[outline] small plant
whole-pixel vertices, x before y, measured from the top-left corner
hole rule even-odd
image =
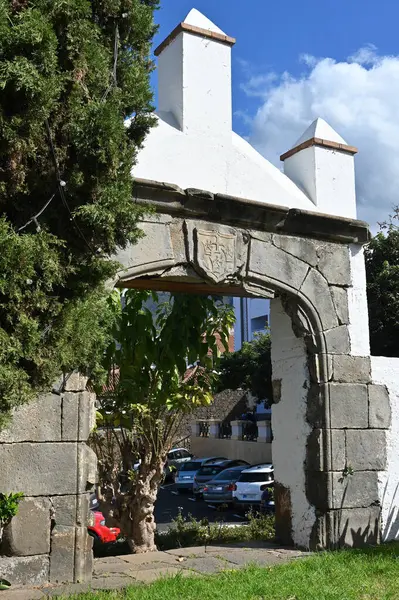
[[[11,520],[17,513],[19,504],[24,495],[21,491],[16,493],[4,494],[0,494],[0,541],[1,541],[4,528]]]
[[[248,523],[233,528],[228,526],[222,521],[211,523],[206,519],[198,521],[191,515],[184,517],[180,509],[179,513],[171,526],[166,533],[157,534],[156,541],[157,545],[160,550],[168,550],[168,549],[202,545],[207,546],[216,543],[232,543],[241,541],[260,540],[273,540],[275,535],[274,526],[274,516],[270,515],[260,515],[253,513],[248,514]]]
[[[9,524],[12,518],[17,514],[18,510],[19,504],[24,495],[21,491],[16,493],[4,494],[0,494],[0,545],[1,543],[5,526]],[[7,580],[0,578],[0,590],[8,589],[11,584]]]

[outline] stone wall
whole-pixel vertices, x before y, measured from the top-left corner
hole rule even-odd
[[[87,535],[87,526],[89,503],[89,491],[96,478],[96,458],[85,442],[94,423],[94,396],[85,390],[85,380],[76,373],[66,381],[64,392],[41,395],[37,400],[16,409],[10,427],[0,433],[0,491],[4,493],[24,492],[18,514],[5,529],[0,549],[0,575],[14,584],[30,583],[34,585],[50,582],[72,582],[91,580],[92,566],[91,538]]]
[[[370,408],[373,427],[380,429],[387,428],[386,435],[386,469],[378,473],[378,485],[381,510],[382,541],[399,540],[399,358],[376,357],[372,356],[371,361],[373,383],[377,384],[374,393],[370,400]],[[383,451],[383,448],[374,445],[370,450],[373,454]]]

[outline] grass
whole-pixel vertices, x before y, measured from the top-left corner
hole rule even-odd
[[[161,550],[167,550],[175,548],[206,545],[218,543],[232,543],[242,541],[259,540],[270,541],[274,540],[275,532],[274,528],[275,520],[273,515],[260,515],[248,514],[248,524],[240,525],[233,527],[226,526],[222,521],[218,523],[209,523],[207,519],[199,521],[189,515],[188,518],[184,517],[180,510],[179,514],[173,522],[171,527],[164,533],[156,535],[156,541],[157,547]]]
[[[160,580],[149,586],[142,585],[130,588],[122,592],[99,592],[80,595],[78,600],[263,600],[399,600],[399,544],[392,543],[375,548],[360,550],[349,550],[338,552],[322,553],[279,566],[267,568],[252,567],[237,571],[226,571],[218,575],[198,577],[176,577]]]

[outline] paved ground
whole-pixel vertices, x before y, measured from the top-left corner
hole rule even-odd
[[[224,521],[228,523],[238,523],[247,521],[244,516],[236,515],[233,509],[224,510],[222,511],[212,507],[203,501],[196,502],[191,493],[185,493],[179,494],[174,485],[165,485],[160,489],[157,501],[155,507],[155,515],[158,531],[166,531],[171,524],[173,519],[178,515],[180,506],[183,514],[186,518],[190,512],[196,519],[206,518],[211,522]]]
[[[277,565],[295,559],[306,556],[308,554],[288,548],[281,548],[269,543],[257,542],[230,545],[186,548],[140,555],[128,555],[95,559],[93,580],[91,584],[72,584],[40,588],[22,588],[0,593],[2,600],[34,600],[69,595],[89,590],[105,590],[122,589],[130,585],[141,583],[151,583],[160,577],[171,576],[179,574],[186,576],[215,573],[228,569],[238,569],[250,564],[265,566]]]

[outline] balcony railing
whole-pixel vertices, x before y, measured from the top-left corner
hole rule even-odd
[[[242,424],[242,439],[243,441],[247,441],[256,442],[258,438],[258,428],[257,423],[250,421],[244,421]]]
[[[209,437],[210,424],[209,421],[199,421],[198,424],[199,433],[199,437]]]
[[[200,420],[192,422],[192,436],[196,437],[200,437],[237,440],[241,441],[250,442],[271,443],[273,439],[270,420],[259,421],[255,422],[242,420],[238,420],[230,422],[214,419],[209,420]]]
[[[222,439],[231,439],[232,433],[232,427],[231,422],[223,421],[219,423],[219,438]]]

